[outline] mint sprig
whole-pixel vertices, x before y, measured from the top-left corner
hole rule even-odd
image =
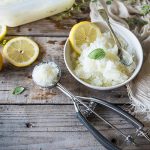
[[[104,58],[106,54],[104,50],[101,48],[99,48],[94,50],[90,53],[89,53],[88,57],[91,59],[99,60]]]

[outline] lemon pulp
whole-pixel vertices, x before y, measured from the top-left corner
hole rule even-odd
[[[84,44],[90,45],[89,44],[94,42],[95,41],[97,37],[101,36],[101,32],[99,28],[96,24],[86,21],[84,21],[79,23],[75,25],[74,25],[70,32],[69,38],[72,46],[75,51],[79,54],[81,53],[81,46]]]
[[[12,64],[15,66],[19,67],[23,67],[28,66],[34,62],[38,56],[39,54],[39,48],[37,44],[33,41],[30,39],[26,37],[18,37],[16,38],[15,38],[7,42],[3,49],[3,53],[5,58]]]

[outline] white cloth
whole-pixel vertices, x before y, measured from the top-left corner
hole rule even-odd
[[[129,28],[129,27],[128,23],[123,19],[126,19],[134,17],[138,15],[138,19],[140,18],[148,22],[149,23],[141,27],[136,26],[135,28],[130,30],[137,36],[137,37],[140,41],[143,48],[144,54],[144,62],[141,70],[137,77],[127,85],[127,89],[131,103],[134,109],[134,113],[138,118],[140,120],[146,123],[145,121],[150,121],[150,14],[148,14],[144,16],[139,15],[141,10],[140,10],[142,5],[145,4],[150,4],[149,0],[142,0],[144,1],[137,0],[134,5],[134,6],[127,2],[128,1],[123,2],[119,0],[113,0],[111,5],[107,5],[105,0],[101,0],[99,1],[97,0],[97,2],[91,2],[90,5],[91,12],[90,14],[91,20],[92,22],[97,21],[103,21],[102,17],[98,14],[97,7],[105,7],[108,13],[111,18],[110,22],[116,22],[121,24],[127,28]]]

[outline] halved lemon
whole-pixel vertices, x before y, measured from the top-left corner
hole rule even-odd
[[[94,42],[96,39],[96,38],[101,36],[101,32],[99,28],[96,24],[86,21],[84,21],[79,23],[75,25],[74,25],[70,32],[69,38],[72,46],[75,51],[79,54],[81,53],[81,46],[84,44],[88,44],[89,46],[89,44]]]
[[[1,25],[0,23],[0,41],[3,39],[7,32],[7,27],[5,25]]]
[[[1,52],[0,54],[0,71],[2,70],[3,64],[3,60]]]
[[[3,54],[4,56],[8,61],[9,62],[15,66],[19,67],[23,67],[28,66],[34,62],[37,58],[39,54],[39,48],[37,44],[32,40],[26,37],[18,37],[16,38],[15,38],[7,42],[3,49]]]

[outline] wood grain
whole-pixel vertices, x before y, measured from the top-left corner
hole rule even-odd
[[[44,150],[48,149],[52,150],[56,149],[61,150],[104,150],[103,146],[100,145],[87,130],[78,120],[75,115],[74,109],[72,105],[59,105],[41,106],[37,105],[31,106],[30,105],[24,106],[14,105],[16,106],[5,106],[1,105],[0,108],[0,150]],[[132,146],[127,146],[124,142],[123,137],[115,132],[104,123],[95,119],[95,118],[91,117],[90,120],[94,125],[98,129],[111,141],[113,142],[123,149],[149,150],[148,142],[143,138],[137,138],[136,142],[139,143],[135,146],[131,145]],[[124,132],[128,134],[135,133],[131,126],[124,120],[117,115],[109,111],[108,112],[103,108],[99,109],[99,114],[111,122]]]
[[[47,89],[42,89],[38,87],[33,83],[32,78],[32,71],[34,66],[38,63],[42,61],[54,61],[61,67],[62,71],[62,77],[61,82],[66,88],[72,92],[77,95],[86,96],[91,96],[100,98],[105,99],[114,103],[129,103],[129,101],[127,95],[126,88],[124,87],[109,91],[99,91],[90,89],[79,83],[71,76],[66,67],[64,63],[63,52],[63,46],[66,40],[66,38],[62,37],[33,37],[31,38],[39,44],[41,53],[39,58],[38,59],[33,65],[26,68],[15,68],[7,64],[5,64],[5,68],[4,69],[0,74],[0,84],[1,82],[0,91],[0,104],[17,104],[19,103],[24,104],[39,103],[46,104],[44,103],[51,104],[49,103],[62,104],[70,104],[71,102],[68,98],[59,91],[56,89],[49,90]],[[12,94],[12,90],[17,86],[22,86],[26,88],[26,91],[22,94],[17,96],[13,95]],[[8,38],[12,38],[12,35],[11,37]]]
[[[82,13],[82,16],[78,14],[76,14],[73,16],[69,18],[63,19],[59,21],[57,21],[53,18],[55,17],[51,17],[41,20],[31,23],[14,28],[9,28],[9,29],[8,35],[12,35],[35,36],[40,36],[48,37],[46,36],[61,37],[68,36],[70,30],[73,25],[81,21],[90,20],[89,18],[89,14],[86,12],[85,11],[83,15]]]
[[[90,20],[88,11],[87,10],[81,14],[75,14],[70,18],[64,19],[60,21],[55,21],[53,16],[51,17],[18,27],[14,28],[8,28],[7,38],[12,38],[16,36],[27,36],[33,39],[39,44],[41,53],[39,58],[32,66],[25,68],[16,68],[6,63],[4,69],[0,74],[0,146],[0,150],[106,150],[103,146],[98,143],[82,124],[78,120],[75,115],[75,112],[71,101],[57,89],[47,90],[49,89],[41,89],[34,84],[32,80],[32,70],[35,65],[42,61],[54,61],[62,68],[62,78],[61,83],[74,94],[84,96],[92,96],[104,99],[113,103],[120,104],[129,104],[129,101],[125,87],[122,87],[115,90],[107,91],[98,91],[87,88],[76,81],[66,69],[63,58],[63,47],[72,26],[78,22],[84,20]],[[123,150],[150,150],[150,144],[143,138],[139,137],[136,141],[138,143],[135,147],[134,145],[127,146],[124,141],[121,135],[115,132],[103,122],[96,120],[92,115],[89,119],[91,123],[111,141],[119,146]],[[115,126],[128,134],[134,133],[135,131],[131,125],[117,115],[103,108],[98,110],[101,116],[113,123]],[[17,86],[23,86],[27,89],[23,94],[16,96],[12,95],[12,90]]]

